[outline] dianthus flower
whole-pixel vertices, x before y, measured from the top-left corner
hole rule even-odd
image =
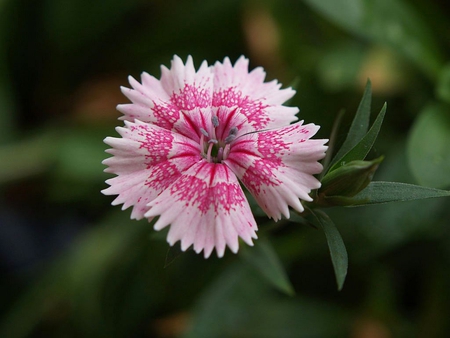
[[[153,226],[158,231],[170,225],[167,240],[171,246],[179,240],[183,251],[192,246],[197,253],[203,251],[208,258],[215,247],[218,257],[223,256],[226,246],[236,253],[240,236],[249,246],[256,237],[257,225],[239,181],[245,186],[268,216],[277,221],[283,215],[289,219],[289,206],[300,212],[304,210],[300,200],[311,201],[310,190],[320,188],[320,183],[313,175],[321,172],[323,166],[317,161],[324,157],[327,140],[310,140],[320,127],[313,124],[303,125],[303,121],[291,124],[296,118],[297,108],[281,105],[296,93],[291,88],[283,89],[276,81],[264,82],[265,73],[261,67],[248,72],[248,60],[241,56],[233,66],[228,58],[211,66],[204,61],[196,72],[191,56],[184,65],[180,58],[175,56],[170,70],[162,66],[160,80],[144,72],[141,76],[142,84],[129,76],[132,89],[122,88],[122,92],[132,103],[118,105],[118,110],[123,113],[124,126],[115,128],[122,138],[107,137],[104,142],[113,148],[106,151],[114,156],[102,161],[108,168],[104,171],[118,175],[106,181],[111,186],[102,192],[107,195],[118,195],[112,205],[123,204],[123,209],[133,206],[131,218],[136,219],[160,217]]]

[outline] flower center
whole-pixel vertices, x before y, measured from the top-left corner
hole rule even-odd
[[[230,150],[230,143],[237,137],[238,127],[232,127],[229,132],[227,137],[223,140],[218,140],[216,136],[215,130],[219,125],[219,120],[217,116],[212,116],[211,121],[213,126],[211,136],[204,128],[200,128],[201,135],[200,144],[202,151],[202,155],[208,162],[219,163],[227,158],[229,154]]]

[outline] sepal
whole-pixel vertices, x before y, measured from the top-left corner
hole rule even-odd
[[[341,197],[341,199],[337,200],[336,199],[337,205],[347,205],[346,198],[352,197],[356,195],[365,188],[366,188],[373,178],[373,176],[384,157],[381,156],[371,161],[364,161],[358,160],[352,161],[326,174],[322,181],[322,185],[318,192],[317,201],[318,205],[327,206],[336,205],[332,202],[336,200],[330,197]]]

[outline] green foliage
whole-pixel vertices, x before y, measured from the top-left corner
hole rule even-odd
[[[437,46],[433,35],[422,19],[407,2],[400,0],[375,0],[371,1],[363,0],[302,0],[310,6],[332,21],[353,34],[362,36],[374,42],[386,44],[414,62],[430,76],[436,77],[442,65],[442,57]]]
[[[342,166],[354,161],[360,160],[364,160],[367,155],[372,148],[374,144],[382,125],[383,119],[386,112],[386,104],[385,104],[377,117],[369,131],[365,135],[357,144],[340,158],[336,159],[335,164],[330,168],[329,172],[331,172]]]
[[[268,240],[260,237],[257,244],[254,248],[244,248],[241,254],[245,261],[249,263],[254,268],[270,283],[279,290],[289,295],[293,295],[295,292],[275,251]]]
[[[318,192],[320,205],[322,197],[325,198],[337,195],[351,197],[355,195],[365,188],[372,180],[374,174],[384,157],[382,156],[372,161],[360,161],[356,160],[350,162],[327,174],[321,181],[322,185]]]
[[[450,191],[436,189],[402,183],[377,181],[379,182],[372,182],[368,187],[355,197],[352,202],[356,205],[362,205],[379,204],[391,202],[416,200],[450,196]]]
[[[340,234],[336,227],[332,221],[327,214],[320,210],[312,211],[315,217],[317,222],[325,233],[334,269],[338,288],[339,291],[343,288],[344,282],[347,274],[348,264],[348,257],[346,249],[344,243]]]
[[[202,295],[196,303],[192,325],[187,333],[183,337],[187,338],[228,337],[294,337],[303,336],[310,337],[345,336],[349,329],[349,317],[347,311],[337,306],[331,306],[318,300],[313,300],[303,297],[282,297],[272,292],[266,280],[261,280],[259,274],[252,269],[247,269],[246,265],[237,262],[227,268]]]
[[[339,161],[343,156],[358,144],[363,138],[366,134],[369,128],[372,95],[371,84],[370,80],[368,80],[366,85],[365,90],[357,111],[351,125],[346,138],[344,142],[335,156],[331,163],[332,165]]]
[[[450,191],[441,190],[408,184],[392,182],[371,182],[374,174],[384,157],[382,156],[372,161],[362,161],[372,148],[380,130],[386,110],[385,104],[370,130],[367,131],[370,113],[371,97],[371,84],[368,80],[364,94],[349,130],[347,137],[332,163],[334,163],[321,180],[322,186],[319,190],[315,199],[315,204],[321,206],[358,206],[384,203],[450,196]],[[344,243],[334,224],[328,216],[320,210],[311,211],[324,231],[326,236],[338,285],[338,290],[342,289],[347,272],[348,259]],[[427,150],[432,153],[431,147],[436,152],[444,150],[443,145],[432,144]],[[417,146],[413,148],[414,156],[422,143],[412,136],[410,144],[416,140]],[[442,133],[436,135],[435,140],[446,142],[445,137]],[[447,171],[448,167],[437,165],[439,171]],[[442,184],[446,180],[438,177],[437,181]],[[431,128],[436,128],[436,125],[431,124]],[[449,126],[444,123],[439,126]]]
[[[448,104],[449,102],[450,104],[450,64],[446,64],[446,66],[444,67],[440,73],[439,79],[437,85],[436,93],[439,99],[440,99]]]
[[[54,163],[54,158],[53,154],[55,147],[56,134],[53,131],[51,132],[44,132],[27,140],[11,144],[0,146],[0,158],[8,159],[0,162],[0,184],[15,180],[22,179],[31,176],[39,174],[48,170],[52,163]]]
[[[34,327],[42,318],[66,305],[70,307],[74,314],[73,320],[77,322],[77,330],[84,331],[83,336],[101,336],[107,333],[113,337],[112,331],[126,332],[137,323],[138,318],[131,317],[126,311],[133,311],[133,308],[127,308],[128,299],[123,299],[122,321],[114,323],[115,318],[111,318],[103,310],[104,294],[111,285],[107,286],[109,279],[114,276],[115,283],[127,276],[122,274],[128,272],[130,288],[126,291],[128,295],[132,297],[133,287],[140,287],[139,298],[151,296],[152,302],[148,297],[146,303],[140,304],[143,308],[134,308],[139,311],[150,309],[156,298],[154,292],[162,287],[155,284],[151,295],[146,293],[145,289],[138,285],[133,285],[132,273],[139,258],[151,243],[147,239],[139,242],[139,238],[144,239],[148,229],[145,223],[130,224],[127,216],[122,213],[116,212],[102,223],[87,233],[77,241],[73,250],[55,262],[11,310],[0,324],[0,336],[9,337],[26,337],[33,331]],[[135,302],[132,307],[140,305]]]

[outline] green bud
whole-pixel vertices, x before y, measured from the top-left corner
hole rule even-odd
[[[318,196],[319,204],[324,204],[328,205],[330,204],[327,198],[334,197],[338,197],[346,199],[354,196],[366,187],[372,180],[374,174],[384,157],[382,156],[374,160],[370,161],[354,160],[330,172],[328,172],[322,180],[322,185],[318,192]]]

